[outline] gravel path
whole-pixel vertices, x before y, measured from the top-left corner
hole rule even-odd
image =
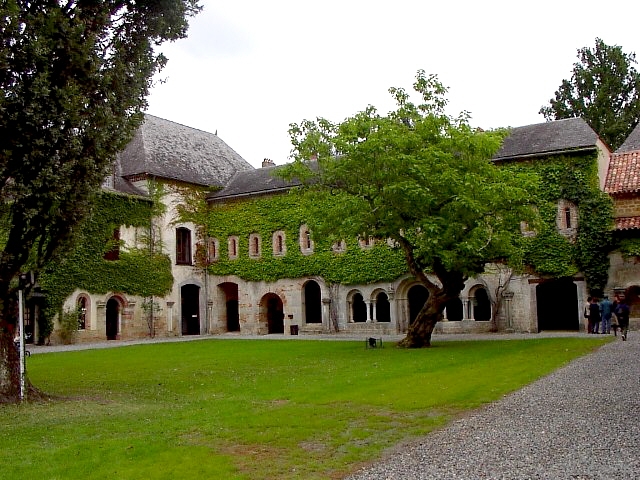
[[[581,479],[640,479],[640,334],[632,331],[628,342],[617,341],[606,345],[593,354],[578,359],[554,373],[480,410],[463,417],[445,428],[427,436],[417,443],[394,450],[387,458],[356,473],[349,480],[398,479],[406,480],[417,479]]]

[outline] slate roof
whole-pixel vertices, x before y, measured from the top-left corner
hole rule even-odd
[[[640,191],[640,150],[612,154],[610,159],[609,168],[605,182],[604,191],[612,195],[628,193],[635,193]]]
[[[286,181],[272,174],[280,167],[275,166],[273,167],[265,167],[258,169],[238,172],[232,178],[224,189],[209,196],[207,200],[214,201],[218,201],[231,198],[238,198],[257,195],[283,192],[288,190],[293,187],[301,185],[301,182],[295,179],[290,181]]]
[[[146,174],[161,178],[181,181],[197,185],[223,187],[237,171],[252,170],[252,166],[216,135],[146,114],[145,120],[123,152],[119,156],[119,164],[118,173],[125,178],[140,174]]]
[[[616,150],[616,153],[631,152],[629,151],[640,150],[640,122],[630,134],[626,139],[624,143]]]
[[[498,161],[555,155],[567,152],[588,151],[596,148],[598,137],[594,130],[581,118],[566,119],[513,128],[494,157],[494,160]]]

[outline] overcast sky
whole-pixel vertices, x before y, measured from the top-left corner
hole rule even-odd
[[[462,110],[471,111],[472,125],[484,128],[515,127],[545,121],[537,111],[550,100],[563,79],[570,78],[572,66],[577,60],[577,48],[594,47],[597,36],[609,45],[620,45],[626,53],[640,52],[640,3],[635,0],[592,1],[588,0],[539,0],[535,2],[502,1],[336,0],[311,1],[297,0],[200,0],[205,10],[191,22],[189,37],[162,48],[170,61],[158,78],[165,80],[152,88],[148,110],[150,114],[219,135],[227,144],[257,168],[266,157],[280,164],[287,163],[291,148],[288,133],[289,124],[320,117],[338,122],[371,104],[384,114],[394,108],[387,90],[391,86],[410,89],[418,68],[437,75],[449,89],[449,114],[456,115]]]

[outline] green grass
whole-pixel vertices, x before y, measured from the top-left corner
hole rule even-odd
[[[464,411],[491,402],[605,343],[601,338],[555,338],[551,339],[435,342],[432,349],[403,350],[387,344],[384,349],[366,350],[362,341],[304,341],[208,340],[36,355],[27,360],[30,381],[56,398],[49,402],[0,407],[0,441],[5,454],[0,479],[174,479],[187,478],[234,479],[316,479],[340,478],[358,466],[379,457],[384,449],[432,431]]]

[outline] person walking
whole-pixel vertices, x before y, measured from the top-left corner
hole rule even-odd
[[[600,303],[600,310],[602,318],[601,322],[601,330],[600,328],[602,334],[610,334],[611,329],[612,303],[606,294],[603,299]]]
[[[592,327],[590,333],[597,334],[599,333],[599,329],[601,318],[600,307],[597,301],[597,297],[592,297],[591,302],[589,306],[589,321]]]
[[[626,303],[626,299],[624,295],[620,295],[617,300],[615,312],[621,332],[622,340],[626,341],[627,339],[629,323],[629,314],[630,312],[629,307]]]

